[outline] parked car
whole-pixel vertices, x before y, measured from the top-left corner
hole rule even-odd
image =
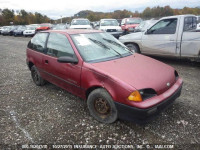
[[[195,29],[200,30],[200,22],[199,24],[198,22],[197,27],[197,28]]]
[[[162,18],[155,24],[154,25],[144,32],[133,33],[128,35],[122,36],[118,39],[124,44],[131,49],[136,52],[145,54],[150,55],[156,55],[168,57],[187,58],[194,59],[198,61],[199,61],[200,57],[200,36],[199,32],[196,32],[196,17],[193,15],[178,15],[176,16],[166,17]]]
[[[158,20],[144,20],[146,21],[142,21],[136,28],[135,26],[134,32],[142,32],[146,31],[149,27],[156,23]]]
[[[119,24],[120,27],[121,25],[122,19],[117,19],[117,20]]]
[[[54,26],[53,25],[52,30],[59,30],[68,29],[68,26],[65,24],[58,24]]]
[[[122,19],[121,23],[121,27],[123,31],[123,34],[128,34],[132,32],[134,32],[136,26],[137,27],[142,21],[142,19],[137,17],[133,18],[126,18]]]
[[[115,19],[101,19],[100,22],[99,26],[99,30],[105,31],[109,33],[114,36],[114,37],[119,38],[119,37],[122,33],[122,30],[120,26],[119,25],[118,21]]]
[[[26,30],[26,26],[22,25],[24,26],[18,26],[18,28],[13,31],[13,35],[16,36],[23,36],[23,32]]]
[[[135,119],[142,120],[146,119],[158,113],[171,104],[180,94],[183,81],[182,80],[175,69],[163,63],[148,57],[136,53],[132,53],[129,49],[108,33],[96,30],[72,30],[55,31],[51,30],[43,32],[38,32],[31,40],[28,44],[27,51],[27,64],[31,72],[33,80],[36,85],[41,86],[45,84],[46,80],[86,100],[87,100],[87,106],[92,116],[99,121],[105,123],[112,123],[118,118],[131,120]]]
[[[71,21],[70,28],[73,29],[92,29],[92,25],[91,27],[90,22],[88,19],[80,18],[78,19],[74,19]]]
[[[12,27],[8,26],[3,26],[3,28],[1,32],[1,34],[5,36],[5,35],[9,35],[10,33],[10,28]]]
[[[30,36],[34,36],[36,32],[36,27],[34,26],[27,26],[26,30],[23,31],[23,34],[25,37]]]
[[[2,29],[3,31],[3,27],[0,27],[0,36],[1,34]]]
[[[39,27],[36,28],[36,31],[42,31],[51,29],[52,25],[53,24],[47,23],[42,23],[44,24],[40,24]]]
[[[9,34],[10,36],[14,35],[14,31],[19,27],[15,25],[11,26],[10,26],[9,30]]]

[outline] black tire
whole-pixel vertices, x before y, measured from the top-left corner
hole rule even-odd
[[[125,45],[132,51],[138,53],[140,53],[139,47],[135,44],[131,43]]]
[[[40,75],[40,74],[37,68],[33,65],[31,68],[31,75],[34,82],[37,86],[43,86],[46,82]]]
[[[100,122],[105,123],[112,123],[116,121],[118,117],[118,112],[112,98],[108,92],[105,89],[101,88],[100,88],[95,90],[90,93],[88,98],[87,101],[87,105],[91,115],[97,120]]]

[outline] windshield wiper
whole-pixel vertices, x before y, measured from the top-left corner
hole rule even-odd
[[[134,53],[129,50],[127,50],[127,48],[118,43],[114,41],[109,39],[104,38],[102,39],[108,42],[113,44],[114,45],[122,48],[130,53],[132,53],[132,54]]]
[[[109,49],[111,49],[109,47],[104,44],[100,41],[90,38],[88,38],[88,39],[97,44],[104,48]]]
[[[90,38],[88,38],[88,39],[101,46],[104,48],[111,50],[111,49],[117,53],[120,57],[123,57],[120,53],[111,47],[109,47],[100,41]]]

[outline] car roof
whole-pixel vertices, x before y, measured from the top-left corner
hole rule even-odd
[[[44,32],[50,32],[63,33],[72,35],[73,34],[79,34],[94,33],[102,33],[102,31],[98,30],[94,30],[90,29],[92,30],[86,29],[65,29],[63,30],[53,30],[41,31]]]

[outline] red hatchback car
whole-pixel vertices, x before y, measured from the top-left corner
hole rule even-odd
[[[129,49],[111,35],[102,31],[92,30],[73,30],[52,31],[50,30],[37,33],[28,44],[27,53],[27,64],[31,72],[32,78],[36,85],[40,86],[45,84],[46,80],[82,98],[87,100],[88,109],[93,117],[99,121],[105,123],[112,123],[118,118],[129,120],[145,120],[161,111],[174,101],[180,95],[183,81],[179,76],[175,69],[163,63],[148,57],[136,53],[132,53]]]

